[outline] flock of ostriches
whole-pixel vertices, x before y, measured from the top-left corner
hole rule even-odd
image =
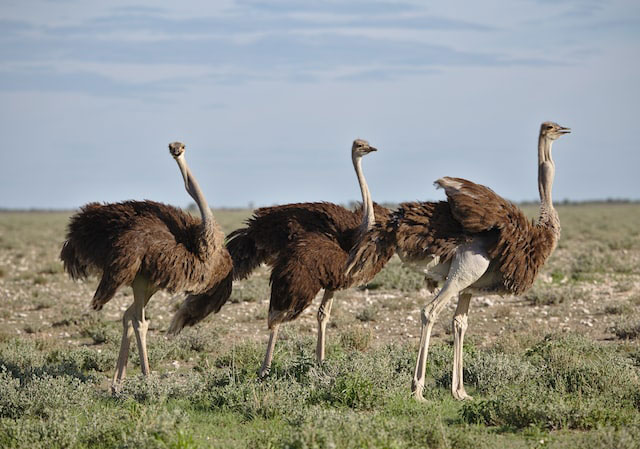
[[[156,291],[185,292],[189,294],[173,318],[168,331],[172,335],[220,310],[231,295],[233,281],[246,278],[263,262],[271,267],[271,293],[268,318],[270,337],[260,376],[268,376],[279,326],[298,317],[311,303],[321,288],[324,292],[317,314],[318,332],[316,353],[318,364],[324,360],[326,330],[335,291],[369,282],[395,253],[407,265],[424,273],[428,289],[442,288],[422,310],[420,346],[412,384],[412,394],[421,401],[430,337],[436,317],[453,297],[459,297],[453,319],[454,353],[451,394],[457,399],[469,399],[463,384],[463,343],[470,300],[473,294],[519,294],[531,287],[537,273],[556,246],[560,233],[559,219],[553,205],[551,192],[555,169],[551,154],[552,142],[570,130],[552,122],[541,124],[538,145],[538,187],[541,201],[539,220],[532,222],[513,204],[486,187],[461,178],[443,177],[434,183],[446,193],[447,201],[402,203],[393,211],[374,204],[362,171],[362,156],[377,150],[364,140],[353,141],[352,159],[362,194],[362,206],[355,211],[327,202],[298,203],[256,209],[244,228],[233,231],[226,240],[184,156],[185,145],[179,142],[169,143],[169,149],[181,172],[187,191],[199,208],[200,219],[171,206],[151,201],[131,201],[109,204],[88,203],[70,219],[67,236],[60,255],[66,271],[75,280],[94,273],[102,276],[92,301],[92,307],[99,311],[124,284],[132,286],[134,302],[123,314],[123,336],[112,385],[113,392],[118,390],[125,376],[130,342],[135,334],[143,375],[150,373],[146,345],[148,322],[145,318],[145,306]]]

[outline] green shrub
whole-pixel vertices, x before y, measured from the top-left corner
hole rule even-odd
[[[356,315],[356,319],[361,320],[359,321],[365,322],[376,321],[378,317],[379,313],[378,309],[373,306],[367,306],[360,311]]]
[[[47,355],[46,360],[47,364],[55,364],[59,366],[62,372],[81,372],[92,371],[105,372],[110,370],[114,367],[116,362],[114,352],[102,351],[90,348],[82,347],[67,350],[57,349]]]
[[[357,372],[348,372],[340,375],[336,378],[326,398],[326,400],[330,403],[357,409],[371,409],[381,397],[379,390],[375,388],[371,379],[361,375]]]
[[[634,411],[640,404],[640,382],[637,367],[634,366],[633,360],[581,336],[567,335],[563,336],[548,336],[522,354],[520,360],[512,355],[505,358],[505,364],[496,359],[495,364],[482,362],[483,357],[478,354],[471,360],[468,378],[475,383],[479,390],[489,394],[488,398],[464,404],[461,413],[464,420],[471,423],[522,428],[533,426],[551,430],[560,429],[592,429],[608,425],[626,425],[633,420]]]
[[[134,401],[145,404],[158,404],[163,403],[170,399],[180,398],[195,402],[201,398],[200,391],[205,388],[205,382],[200,374],[190,372],[182,375],[175,373],[171,375],[161,376],[157,374],[153,373],[147,377],[141,375],[128,377],[124,380],[120,389],[114,396],[117,400],[122,401],[134,400]]]
[[[540,372],[529,361],[515,355],[493,350],[487,351],[480,351],[472,357],[465,357],[464,370],[464,379],[467,384],[472,385],[481,393],[485,394],[497,392],[514,384],[524,384],[528,382],[536,382]]]
[[[98,409],[96,413],[88,416],[88,422],[84,423],[78,430],[78,437],[81,447],[98,448],[142,448],[161,449],[176,447],[179,442],[187,443],[192,440],[184,430],[180,431],[189,421],[188,415],[179,410],[166,410],[155,405],[145,406],[130,405],[125,403],[125,407],[114,410],[107,414],[105,410]],[[188,445],[183,447],[194,447]]]
[[[200,327],[196,329],[184,331],[179,335],[176,338],[180,345],[189,351],[196,352],[204,352],[209,353],[213,351],[216,347],[220,345],[220,339],[218,334],[213,331],[204,329]]]
[[[636,339],[640,336],[640,320],[637,316],[633,316],[622,320],[618,322],[613,326],[612,330],[617,337],[621,339],[627,339],[631,340]]]
[[[461,410],[461,416],[467,423],[497,426],[505,426],[523,429],[533,426],[549,430],[570,429],[588,430],[605,426],[619,426],[629,424],[633,419],[633,409],[615,406],[615,404],[595,398],[588,398],[577,395],[572,396],[529,386],[525,387],[519,386],[503,390],[490,399],[465,402]]]
[[[228,351],[218,356],[215,360],[214,365],[218,368],[227,369],[232,377],[237,381],[243,381],[249,378],[257,378],[258,369],[261,365],[263,356],[264,349],[259,349],[255,343],[251,342],[241,342],[243,343],[231,345]],[[279,352],[279,348],[277,345],[272,366],[272,373],[276,370],[280,362]]]
[[[98,344],[110,343],[115,344],[121,342],[122,332],[122,326],[117,326],[112,323],[98,322],[93,322],[85,325],[81,331],[81,335],[91,338],[92,342],[97,345]]]
[[[371,345],[373,338],[373,333],[370,328],[358,327],[354,327],[340,334],[340,341],[343,347],[349,350],[366,351]]]
[[[0,367],[4,366],[14,377],[25,377],[35,370],[41,369],[45,360],[44,354],[36,348],[36,344],[33,340],[13,338],[0,344]]]
[[[3,393],[0,397],[0,417],[12,418],[16,419],[26,415],[31,416],[44,417],[55,416],[58,410],[70,407],[78,407],[87,403],[92,395],[92,385],[82,382],[77,378],[65,375],[56,377],[46,374],[26,380],[14,377],[4,368],[0,373],[0,389]]]
[[[573,393],[584,395],[600,395],[604,393],[620,401],[634,400],[640,390],[640,382],[638,372],[629,358],[622,356],[600,344],[582,336],[572,335],[566,336],[549,336],[526,352],[527,359],[541,371],[539,382],[548,387],[560,392]]]

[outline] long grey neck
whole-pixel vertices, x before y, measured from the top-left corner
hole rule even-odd
[[[559,235],[560,229],[559,218],[554,208],[552,200],[552,188],[555,172],[555,165],[551,156],[551,150],[553,141],[541,135],[539,138],[538,149],[538,185],[541,203],[540,208],[540,213],[539,224],[550,227]]]
[[[360,232],[365,232],[371,229],[375,222],[375,217],[372,199],[364,176],[362,170],[361,164],[362,160],[362,156],[353,155],[352,158],[353,163],[361,190],[363,205],[363,215],[360,227]]]
[[[200,211],[201,215],[203,228],[208,229],[212,229],[214,226],[214,220],[213,215],[204,195],[196,179],[191,172],[183,156],[179,156],[176,160],[181,170],[184,180],[186,189],[189,194],[194,200]]]

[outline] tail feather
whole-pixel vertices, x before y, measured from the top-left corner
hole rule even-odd
[[[68,240],[64,242],[60,255],[60,258],[63,263],[65,270],[73,280],[85,279],[88,275],[88,265],[81,260],[78,256],[78,254],[72,240]]]
[[[167,333],[170,335],[177,335],[185,326],[193,326],[205,318],[210,314],[219,312],[230,296],[232,291],[233,272],[229,272],[227,276],[206,293],[200,294],[192,294],[188,296],[175,314],[171,322]]]
[[[123,283],[115,281],[109,274],[108,271],[105,271],[99,284],[97,288],[91,303],[91,307],[95,310],[101,310],[104,305],[105,304],[112,299],[118,289]]]
[[[393,255],[396,249],[396,228],[394,219],[386,223],[380,224],[363,234],[352,248],[346,266],[345,272],[350,286],[355,286],[365,284],[369,282],[378,274]]]
[[[228,235],[227,248],[233,260],[233,280],[241,280],[247,278],[260,264],[264,262],[266,258],[266,254],[257,247],[255,239],[252,237],[250,228],[242,228],[234,231]]]

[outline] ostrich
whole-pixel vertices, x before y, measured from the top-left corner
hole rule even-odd
[[[168,148],[181,170],[187,192],[195,201],[201,213],[201,220],[172,206],[150,201],[129,201],[107,204],[89,203],[70,219],[67,236],[62,248],[60,257],[68,274],[74,279],[86,278],[90,273],[101,273],[101,279],[91,303],[93,309],[99,310],[113,297],[120,286],[129,285],[133,288],[134,302],[124,313],[121,345],[111,390],[116,392],[125,376],[131,338],[135,332],[138,347],[142,373],[146,376],[150,373],[146,345],[146,336],[149,323],[145,318],[144,308],[153,294],[160,289],[194,293],[200,310],[220,310],[212,299],[223,292],[230,295],[232,276],[232,260],[224,245],[224,234],[216,222],[203,194],[184,157],[185,144],[173,141]]]
[[[228,237],[227,247],[233,260],[233,276],[235,280],[245,279],[263,262],[271,266],[271,295],[269,307],[268,324],[270,335],[266,354],[259,374],[262,378],[269,373],[279,327],[281,323],[296,319],[312,302],[318,291],[325,289],[317,314],[318,330],[316,357],[319,364],[324,360],[326,326],[329,318],[335,290],[347,287],[348,282],[344,275],[344,268],[351,248],[361,234],[371,228],[376,220],[385,221],[390,211],[373,203],[361,167],[362,156],[377,150],[366,141],[357,139],[352,144],[352,160],[360,186],[363,201],[362,210],[354,212],[337,205],[325,202],[297,203],[257,209],[247,222],[247,226],[233,231]],[[177,333],[184,325],[198,322],[190,316],[198,311],[188,299],[177,313],[174,322],[170,327],[170,332]],[[228,298],[217,298],[215,303],[223,303]]]
[[[432,329],[438,315],[452,297],[459,296],[453,319],[454,351],[452,382],[452,394],[457,400],[471,399],[464,389],[462,351],[464,335],[467,328],[467,313],[473,293],[520,294],[530,288],[539,270],[555,248],[560,234],[559,217],[552,204],[551,192],[555,169],[551,154],[552,142],[571,130],[552,122],[545,122],[541,125],[538,146],[538,184],[541,203],[539,220],[531,223],[514,204],[505,200],[488,188],[460,178],[443,177],[434,183],[444,189],[448,202],[403,202],[386,223],[376,224],[352,249],[347,266],[347,277],[354,283],[361,283],[373,277],[396,251],[404,263],[424,273],[430,291],[442,283],[442,288],[435,297],[421,312],[422,323],[420,345],[412,386],[412,393],[417,400],[422,400],[429,342]]]

